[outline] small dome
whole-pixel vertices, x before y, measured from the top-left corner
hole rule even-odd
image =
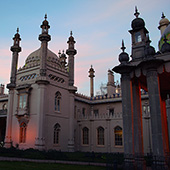
[[[145,23],[143,19],[138,17],[140,13],[138,11],[137,7],[135,7],[135,11],[134,15],[137,17],[132,21],[131,26],[133,30],[137,30],[141,29],[145,27]]]
[[[123,52],[119,54],[119,59],[120,63],[127,63],[129,60],[129,55],[125,52]]]
[[[136,18],[132,21],[131,26],[133,30],[138,30],[145,27],[145,23],[143,19],[141,18]]]
[[[169,23],[169,21],[166,17],[165,19],[164,13],[162,13],[162,17],[160,18],[162,18],[159,23],[159,27],[163,26],[164,25],[168,25]]]
[[[121,64],[124,64],[128,62],[129,60],[129,55],[125,52],[123,51],[127,48],[124,46],[124,42],[122,39],[122,47],[121,48],[123,52],[119,54],[119,60]]]
[[[151,46],[150,45],[151,42],[149,38],[149,35],[147,35],[147,38],[145,52],[145,56],[148,58],[152,58],[155,54],[155,48]]]

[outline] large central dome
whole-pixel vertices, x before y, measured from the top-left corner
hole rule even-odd
[[[42,49],[40,48],[30,54],[27,58],[25,62],[25,67],[31,67],[35,66],[40,65],[40,63],[42,56]],[[57,67],[61,67],[61,64],[58,56],[54,53],[48,49],[47,50],[47,64],[54,64],[59,66]]]

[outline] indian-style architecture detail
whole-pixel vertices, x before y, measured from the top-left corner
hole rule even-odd
[[[89,96],[77,93],[77,88],[74,84],[75,60],[77,53],[75,46],[76,42],[71,31],[67,42],[68,48],[57,54],[51,51],[48,46],[48,42],[52,40],[49,32],[50,26],[46,15],[40,27],[41,32],[38,38],[40,41],[40,47],[28,55],[23,66],[18,69],[17,66],[19,55],[21,51],[20,42],[21,40],[18,28],[13,40],[13,45],[11,46],[12,56],[12,64],[11,68],[10,81],[7,85],[9,93],[4,95],[4,85],[0,85],[0,141],[3,141],[5,147],[17,146],[21,149],[33,148],[41,150],[45,150],[54,149],[60,151],[108,152],[123,152],[126,154],[150,154],[162,156],[169,152],[170,120],[170,101],[169,97],[170,93],[170,26],[169,21],[163,13],[158,27],[161,33],[161,36],[158,44],[159,48],[158,53],[151,45],[151,41],[149,37],[149,31],[146,29],[144,20],[139,17],[139,11],[135,7],[135,17],[131,23],[131,30],[132,50],[130,55],[124,50],[126,49],[124,41],[122,40],[121,52],[118,57],[120,64],[112,69],[107,71],[108,80],[101,94],[94,95],[94,87],[95,67],[91,66],[88,71],[88,75],[90,82],[90,92]],[[114,81],[114,72],[121,73],[121,83]]]
[[[169,22],[162,13],[162,18],[159,24],[160,24],[158,28],[161,30],[161,35],[164,36],[162,43],[162,36],[159,42],[160,51],[156,53],[154,48],[150,44],[149,33],[145,27],[145,23],[143,19],[139,18],[138,19],[139,13],[136,7],[135,18],[132,22],[132,30],[128,31],[132,34],[132,60],[129,61],[127,58],[128,54],[124,55],[120,54],[119,57],[120,65],[113,68],[113,72],[114,71],[121,74],[122,106],[123,112],[124,146],[124,152],[127,154],[143,154],[145,145],[144,144],[143,136],[145,135],[143,129],[142,122],[143,120],[141,115],[145,116],[145,119],[150,119],[152,122],[148,122],[149,132],[148,139],[149,137],[149,150],[156,156],[166,156],[167,153],[169,153],[169,142],[168,131],[170,131],[168,128],[168,122],[170,123],[168,106],[166,108],[166,102],[169,98],[170,91],[169,84],[170,70],[168,69],[170,65],[170,45],[169,43],[170,37],[168,36],[170,32],[169,26]],[[141,88],[148,92],[149,104],[143,106],[143,115],[142,113],[141,92]]]

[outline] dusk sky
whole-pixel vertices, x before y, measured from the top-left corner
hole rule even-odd
[[[67,41],[71,30],[73,31],[73,35],[76,41],[76,48],[78,53],[75,57],[75,84],[78,88],[78,92],[89,95],[89,82],[88,71],[91,65],[93,65],[95,72],[95,92],[98,91],[101,83],[107,83],[107,71],[120,63],[118,61],[118,56],[121,52],[120,48],[122,39],[124,39],[127,53],[131,54],[131,37],[129,31],[131,28],[131,21],[135,18],[134,13],[135,6],[137,6],[140,13],[140,17],[144,19],[147,30],[148,29],[150,38],[152,42],[151,45],[155,47],[156,51],[158,50],[158,43],[160,36],[160,32],[157,27],[158,27],[162,12],[164,12],[165,16],[170,20],[170,0],[47,0],[1,0],[0,5],[1,26],[0,27],[0,83],[5,84],[9,83],[10,76],[11,60],[12,53],[9,49],[13,43],[12,39],[18,26],[22,41],[21,42],[22,51],[19,56],[19,61],[18,68],[23,66],[28,55],[40,47],[40,41],[37,39],[41,31],[40,25],[44,19],[44,16],[47,12],[47,19],[51,27],[49,33],[53,39],[49,43],[49,49],[58,54],[58,50],[67,50]],[[115,74],[115,80],[121,79],[119,75]]]

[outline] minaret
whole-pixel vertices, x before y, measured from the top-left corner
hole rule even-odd
[[[96,76],[94,74],[95,72],[91,64],[91,68],[89,70],[90,84],[90,96],[93,97],[94,95],[94,80],[92,79]]]
[[[40,76],[46,76],[46,67],[47,53],[48,41],[52,40],[51,39],[51,37],[48,33],[48,29],[50,28],[49,24],[47,20],[47,15],[46,13],[44,18],[46,19],[42,22],[42,25],[40,27],[42,28],[42,32],[39,36],[39,40],[41,41],[41,52],[42,56],[40,57],[42,57],[40,63]]]
[[[17,28],[17,32],[14,37],[13,40],[14,40],[13,47],[12,45],[10,50],[12,51],[12,60],[11,71],[10,82],[7,86],[8,89],[13,88],[15,87],[16,83],[16,75],[18,62],[18,58],[19,52],[21,52],[20,42],[21,40],[19,32],[19,28]]]
[[[161,36],[168,25],[170,23],[168,19],[167,18],[166,19],[164,14],[162,11],[162,17],[160,18],[162,18],[159,23],[158,29],[160,30]]]
[[[113,73],[109,68],[108,73],[108,77],[107,90],[107,94],[110,96],[114,94],[115,94],[115,88],[114,77]]]
[[[144,57],[145,56],[144,51],[146,44],[146,36],[149,32],[148,31],[145,27],[145,23],[143,19],[138,17],[140,13],[138,11],[137,7],[135,7],[135,12],[134,14],[136,18],[133,20],[131,24],[132,30],[129,31],[131,35],[132,39],[132,61],[138,61],[143,59]]]
[[[59,55],[62,68],[64,69],[66,64],[66,60],[67,58],[64,52],[64,49],[62,55],[60,52],[60,55]]]
[[[69,86],[73,86],[74,84],[74,55],[78,54],[77,53],[76,49],[74,49],[74,45],[76,42],[74,41],[74,37],[72,36],[72,32],[71,30],[69,40],[67,41],[68,45],[68,50],[67,48],[66,53],[69,57],[68,58],[69,73]]]
[[[12,132],[12,118],[13,112],[14,96],[14,90],[16,86],[16,76],[17,70],[18,58],[19,52],[21,52],[20,42],[21,40],[19,32],[19,28],[17,28],[17,32],[14,37],[13,39],[14,41],[13,46],[11,46],[11,50],[13,54],[12,55],[12,62],[11,71],[10,82],[11,83],[7,84],[7,88],[9,89],[8,106],[7,120],[6,129],[5,143],[5,147],[9,148],[10,147],[12,146],[12,140],[11,136]]]
[[[46,78],[46,73],[47,69],[46,67],[47,57],[47,53],[48,41],[52,40],[51,39],[51,37],[48,33],[48,30],[50,27],[47,20],[47,15],[45,15],[45,19],[42,23],[41,28],[42,28],[42,32],[39,36],[39,40],[41,41],[41,51],[40,70],[40,76],[38,77],[37,78],[36,82],[38,86],[38,98],[41,99],[37,101],[37,121],[36,125],[37,127],[36,131],[35,144],[35,148],[40,150],[44,150],[45,148],[45,122],[46,106],[45,108],[48,98],[47,100],[46,94],[47,88],[47,84],[49,83]]]

